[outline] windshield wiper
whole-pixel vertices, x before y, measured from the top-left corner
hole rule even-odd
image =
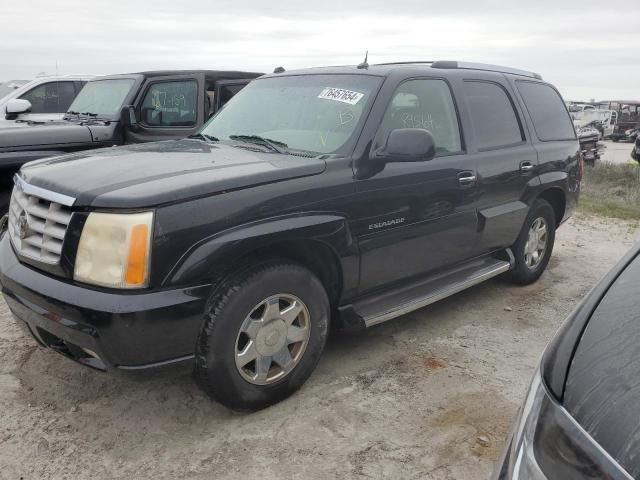
[[[258,135],[231,135],[228,137],[232,140],[244,141],[248,143],[253,143],[263,145],[278,153],[284,154],[288,153],[288,145],[283,142],[262,137]]]
[[[81,114],[79,112],[70,110],[71,111],[67,111],[66,114],[73,115],[77,115]]]
[[[201,133],[197,133],[195,134],[191,135],[187,138],[201,139],[202,140],[217,142],[219,141],[219,139],[213,136]]]

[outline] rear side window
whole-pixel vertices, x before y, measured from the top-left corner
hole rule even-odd
[[[32,107],[29,113],[39,114],[44,113],[63,113],[67,112],[76,95],[73,81],[59,81],[57,82],[51,82],[40,85],[34,88],[20,97],[22,99],[27,100],[31,103]]]
[[[566,109],[564,102],[556,90],[546,84],[524,81],[516,81],[517,88],[522,97],[533,122],[535,131],[539,140],[544,141],[564,140],[575,139],[575,134],[572,122]]]
[[[145,95],[141,108],[142,121],[149,126],[168,127],[186,127],[195,125],[197,117],[198,88],[196,80],[185,80],[183,81],[160,82],[151,85]]]
[[[464,95],[474,129],[476,142],[479,150],[485,150],[509,146],[520,143],[524,140],[521,126],[516,112],[513,103],[504,88],[494,83],[479,81],[465,81],[463,87]]]

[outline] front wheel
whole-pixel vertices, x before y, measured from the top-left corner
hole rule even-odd
[[[197,342],[195,374],[196,381],[206,393],[229,408],[240,410],[257,410],[284,399],[299,388],[312,373],[321,355],[328,334],[330,310],[327,296],[322,284],[313,273],[297,264],[272,263],[248,271],[232,278],[214,292],[209,300],[204,323]]]
[[[506,278],[513,283],[523,285],[531,284],[538,279],[547,267],[553,248],[555,239],[556,221],[554,210],[546,200],[536,199],[533,204],[528,214],[520,234],[512,248],[515,259],[514,268],[506,274]]]

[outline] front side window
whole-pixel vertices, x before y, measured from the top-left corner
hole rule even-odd
[[[465,81],[463,85],[464,95],[474,130],[476,143],[479,151],[503,147],[520,143],[524,140],[519,120],[511,100],[504,89],[500,86],[494,83],[478,81]]]
[[[564,140],[575,139],[573,124],[562,99],[556,90],[545,84],[527,81],[516,81],[517,88],[521,95],[532,120],[537,137],[542,141]]]
[[[318,154],[343,152],[366,116],[371,102],[381,83],[381,78],[368,75],[317,75],[280,76],[254,80],[236,95],[206,124],[201,133],[223,140],[232,140],[238,136],[256,135],[286,144],[288,148]]]
[[[170,127],[187,127],[195,125],[197,119],[198,91],[198,85],[196,80],[184,80],[153,83],[148,89],[141,106],[141,117],[143,122],[149,126]]]
[[[32,89],[19,97],[22,99],[27,100],[31,103],[32,107],[29,113],[33,113],[40,114],[45,113],[49,114],[56,113],[65,113],[73,101],[75,96],[75,91],[73,81],[56,81],[42,84]]]
[[[450,90],[445,81],[436,79],[417,79],[404,82],[397,88],[387,109],[382,122],[381,133],[383,140],[393,129],[417,128],[426,129],[433,135],[437,154],[447,154],[456,153],[462,150],[460,133],[457,115]]]
[[[135,82],[135,79],[110,79],[108,80],[97,80],[88,82],[82,89],[69,108],[69,111],[81,114],[91,114],[99,116],[112,116],[118,114],[122,107],[126,98]]]

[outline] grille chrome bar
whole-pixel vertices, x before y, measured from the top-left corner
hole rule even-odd
[[[59,263],[65,236],[72,214],[69,206],[74,203],[75,199],[28,184],[18,176],[14,177],[15,183],[10,202],[8,227],[10,240],[19,255],[48,264],[55,264]],[[59,199],[66,203],[59,203],[51,199]]]
[[[18,174],[14,174],[14,184],[26,194],[36,196],[42,199],[57,203],[69,207],[74,205],[76,199],[72,197],[45,189],[34,185],[29,184],[22,179]]]

